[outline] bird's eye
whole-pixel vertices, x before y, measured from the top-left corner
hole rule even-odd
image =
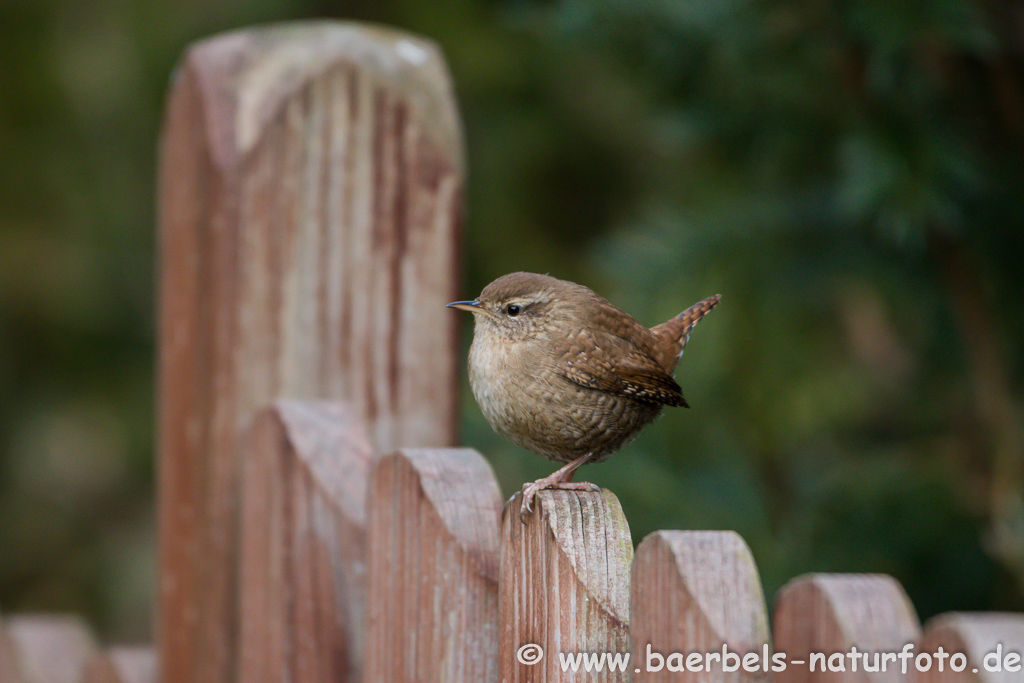
[[[516,304],[511,304],[506,307],[506,312],[508,316],[513,317],[517,316],[521,311],[521,307]]]

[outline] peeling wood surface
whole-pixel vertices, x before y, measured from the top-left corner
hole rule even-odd
[[[627,681],[626,672],[562,673],[558,653],[627,653],[629,649],[629,574],[633,551],[628,525],[616,497],[610,491],[592,492],[545,490],[536,495],[533,513],[520,520],[521,494],[517,493],[505,506],[503,514],[500,577],[500,665],[502,682],[583,681]],[[536,651],[520,649],[530,645],[541,646],[543,654],[539,661],[529,665],[516,658],[519,652],[525,661],[536,656]]]

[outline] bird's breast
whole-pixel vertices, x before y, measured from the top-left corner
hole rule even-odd
[[[496,335],[481,335],[477,334],[471,346],[469,357],[469,379],[474,396],[485,418],[494,430],[527,449],[536,450],[535,445],[524,443],[533,434],[546,431],[550,427],[547,423],[551,416],[551,404],[558,392],[558,385],[565,381],[554,371],[551,360],[544,352],[545,347],[534,339],[520,341],[503,338]]]
[[[615,395],[582,387],[566,379],[559,370],[558,360],[536,339],[519,342],[485,334],[475,335],[469,356],[469,376],[473,394],[486,420],[495,431],[522,447],[560,462],[566,462],[587,453],[602,455],[616,449],[658,413],[658,406],[641,406]]]
[[[469,377],[474,396],[489,422],[498,430],[496,423],[504,423],[512,420],[517,412],[521,412],[519,406],[527,399],[534,379],[530,370],[528,361],[529,351],[524,343],[502,339],[494,335],[476,335],[470,349],[469,360]]]

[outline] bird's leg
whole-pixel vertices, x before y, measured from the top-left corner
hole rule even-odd
[[[532,503],[536,495],[540,490],[549,489],[572,490],[600,491],[600,487],[588,482],[572,482],[574,471],[587,462],[592,456],[591,452],[569,462],[550,475],[523,486],[523,499],[520,514],[521,520],[524,514],[532,512]]]

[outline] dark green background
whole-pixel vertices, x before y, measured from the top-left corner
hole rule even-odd
[[[433,38],[447,54],[464,118],[470,172],[465,229],[465,297],[511,269],[541,271],[585,283],[652,326],[711,293],[723,293],[721,306],[696,330],[677,376],[693,409],[670,411],[618,456],[583,473],[620,495],[636,540],[656,528],[731,528],[745,536],[761,569],[768,600],[787,579],[807,571],[887,572],[902,581],[923,619],[945,610],[1024,609],[1023,403],[1024,371],[1024,9],[1010,1],[651,0],[576,2],[398,2],[110,0],[2,0],[0,21],[0,611],[57,610],[84,612],[108,639],[138,641],[150,638],[155,569],[153,506],[154,150],[168,74],[187,43],[222,30],[271,21],[325,16],[383,22]],[[524,480],[550,473],[552,465],[493,436],[466,391],[462,440],[489,455],[508,495]]]

